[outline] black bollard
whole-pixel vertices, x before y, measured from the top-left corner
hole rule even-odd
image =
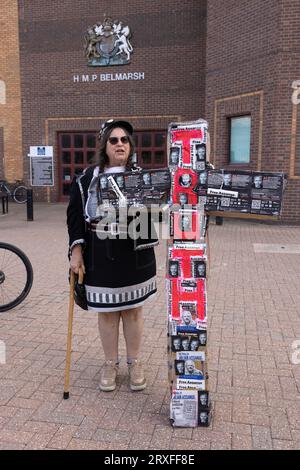
[[[31,189],[27,189],[27,221],[33,221],[33,190]]]

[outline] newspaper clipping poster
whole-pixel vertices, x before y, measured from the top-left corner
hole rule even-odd
[[[173,426],[180,427],[196,427],[198,424],[198,395],[197,391],[193,390],[184,391],[182,390],[174,390],[171,397],[170,406],[170,419]]]

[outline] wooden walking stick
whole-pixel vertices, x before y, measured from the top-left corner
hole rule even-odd
[[[69,303],[68,326],[67,345],[66,358],[65,381],[63,398],[68,400],[69,396],[70,371],[71,361],[72,339],[73,322],[74,306],[74,296],[75,276],[73,271],[71,271],[70,276],[70,290]],[[83,271],[80,267],[79,272],[79,283],[81,284],[83,281]]]

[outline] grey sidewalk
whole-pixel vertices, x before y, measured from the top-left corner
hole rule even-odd
[[[0,365],[0,449],[117,449],[300,449],[300,365],[292,364],[293,342],[300,339],[300,253],[288,253],[293,250],[279,248],[279,252],[258,252],[255,244],[300,245],[300,227],[280,226],[226,219],[223,226],[210,225],[211,263],[209,289],[209,359],[210,383],[214,405],[213,421],[210,428],[174,429],[169,425],[168,414],[169,393],[167,379],[165,286],[164,281],[165,257],[165,242],[157,249],[159,295],[145,306],[145,331],[143,354],[149,384],[145,391],[132,393],[128,387],[125,363],[125,344],[121,340],[121,369],[116,392],[106,393],[98,391],[99,373],[104,360],[99,339],[96,316],[76,309],[75,313],[70,398],[67,402],[62,399],[64,377],[68,303],[67,262],[67,239],[65,221],[65,205],[35,204],[35,222],[26,222],[26,207],[10,204],[8,215],[0,216],[0,239],[15,244],[25,251],[33,265],[35,278],[31,294],[19,307],[0,315],[0,340],[5,341],[7,349],[6,365]]]

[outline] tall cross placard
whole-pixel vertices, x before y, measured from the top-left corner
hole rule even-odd
[[[206,286],[208,268],[207,231],[209,215],[221,215],[278,220],[280,215],[286,176],[282,173],[274,173],[233,170],[216,170],[209,164],[208,153],[208,126],[206,121],[200,119],[192,122],[170,123],[168,131],[168,155],[171,178],[170,222],[171,237],[168,241],[166,274],[167,290],[168,340],[168,373],[171,393],[170,406],[170,418],[172,426],[185,427],[210,426],[211,418],[211,404],[209,388],[209,372],[207,350],[207,319],[208,315]]]

